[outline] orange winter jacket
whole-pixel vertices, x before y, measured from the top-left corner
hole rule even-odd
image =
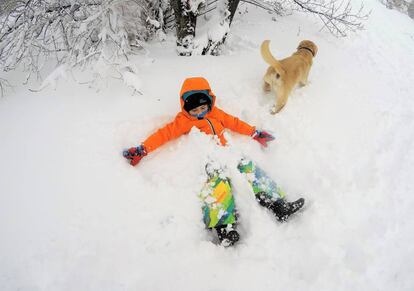
[[[255,128],[235,117],[226,113],[215,106],[216,97],[212,91],[207,80],[201,77],[193,77],[185,80],[180,91],[180,96],[181,112],[178,113],[173,121],[167,124],[151,135],[143,142],[143,144],[148,152],[153,151],[165,143],[177,138],[182,135],[189,133],[192,127],[196,127],[201,131],[210,134],[216,135],[219,139],[222,145],[226,145],[226,141],[223,135],[224,129],[226,128],[244,135],[251,135],[255,132]],[[200,120],[195,117],[190,115],[184,108],[184,101],[182,97],[185,93],[194,90],[208,90],[209,94],[212,98],[211,110]]]

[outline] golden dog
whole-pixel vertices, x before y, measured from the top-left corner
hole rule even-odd
[[[270,65],[264,77],[264,83],[263,90],[268,91],[273,90],[277,97],[277,102],[273,107],[271,113],[274,114],[279,112],[284,107],[291,92],[296,85],[305,86],[308,82],[308,76],[312,63],[312,59],[316,55],[318,48],[312,41],[304,40],[300,42],[296,52],[289,57],[286,58],[279,61],[274,58],[269,49],[270,40],[265,40],[261,46],[261,54],[266,63]]]

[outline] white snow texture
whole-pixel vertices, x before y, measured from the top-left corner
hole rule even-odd
[[[164,42],[155,41],[147,45],[148,55],[132,57],[121,72],[110,72],[90,86],[83,84],[93,78],[92,73],[82,72],[71,74],[56,72],[42,84],[19,85],[0,102],[0,291],[81,291],[184,290],[188,291],[267,290],[277,291],[302,290],[365,290],[414,290],[414,48],[414,20],[373,0],[365,3],[372,12],[365,29],[346,38],[335,38],[322,29],[316,18],[296,13],[273,22],[267,12],[249,7],[249,14],[236,15],[222,56],[178,57],[175,52],[175,38],[170,34]],[[217,97],[217,106],[255,126],[273,133],[276,139],[265,149],[248,137],[228,132],[229,147],[218,147],[210,137],[196,130],[163,146],[143,159],[136,167],[131,167],[121,155],[123,149],[137,145],[158,128],[174,118],[179,109],[179,91],[184,78],[200,75],[208,79]],[[206,178],[203,165],[211,157],[221,162],[231,179],[240,219],[240,241],[235,247],[225,248],[213,244],[213,234],[204,228],[198,195]],[[320,47],[310,74],[310,85],[294,90],[281,114],[270,115],[269,111],[274,102],[273,94],[262,92],[262,78],[267,66],[260,56],[259,48],[263,39],[271,39],[271,49],[276,58],[290,56],[302,39],[312,39]],[[256,202],[246,180],[235,168],[241,156],[251,158],[273,178],[287,194],[288,200],[305,197],[305,209],[286,223],[278,223],[270,213]],[[24,73],[13,73],[6,77],[19,80]],[[41,88],[40,92],[30,92],[28,88]]]

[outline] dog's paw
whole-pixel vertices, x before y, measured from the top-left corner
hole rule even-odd
[[[271,114],[273,115],[278,113],[284,108],[285,104],[281,104],[283,105],[273,105],[270,111]]]

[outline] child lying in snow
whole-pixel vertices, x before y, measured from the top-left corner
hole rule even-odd
[[[180,94],[181,111],[177,115],[174,120],[151,135],[138,147],[133,147],[123,152],[124,157],[134,166],[138,164],[142,158],[165,143],[188,133],[194,126],[204,133],[216,135],[222,145],[227,145],[223,133],[225,128],[251,137],[262,145],[266,147],[268,142],[275,138],[265,131],[261,131],[233,116],[226,113],[215,106],[216,97],[211,90],[209,83],[202,77],[186,78],[182,86]],[[204,220],[208,228],[216,229],[220,243],[227,246],[232,245],[239,240],[239,235],[235,228],[236,218],[233,197],[229,180],[220,178],[220,171],[207,166],[206,169],[209,176],[209,182],[205,185],[210,185],[206,195],[200,195],[204,201]],[[250,161],[242,160],[237,168],[243,173],[253,173],[253,179],[251,174],[248,179],[253,188],[257,200],[260,204],[273,212],[278,220],[284,221],[303,206],[304,202],[303,197],[293,202],[286,202],[283,194],[273,181],[269,178],[257,167]],[[221,189],[219,194],[216,189]]]

